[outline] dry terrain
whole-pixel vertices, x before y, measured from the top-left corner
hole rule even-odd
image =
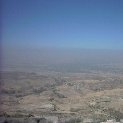
[[[111,118],[118,120],[118,121],[123,118],[123,79],[122,74],[118,73],[118,74],[114,73],[104,72],[99,71],[99,72],[92,71],[89,73],[61,73],[53,73],[53,72],[45,74],[13,71],[5,71],[1,73],[1,87],[0,92],[1,90],[0,105],[1,105],[0,112],[0,116],[19,117],[51,117],[49,116],[59,117],[60,122],[68,122],[63,120],[64,117],[69,118],[78,118],[78,122],[83,119],[88,118],[101,121],[104,121]]]

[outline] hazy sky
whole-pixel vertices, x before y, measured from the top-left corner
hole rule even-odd
[[[44,47],[56,47],[77,48],[110,49],[123,49],[123,0],[2,0],[2,41],[4,47],[8,46],[19,47],[33,47],[37,48]]]

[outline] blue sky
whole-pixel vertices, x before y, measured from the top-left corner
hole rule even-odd
[[[57,48],[61,47],[70,48],[105,49],[123,49],[123,0],[2,0],[2,38],[3,48],[8,46],[13,47],[32,47],[36,48],[45,47],[57,47]]]

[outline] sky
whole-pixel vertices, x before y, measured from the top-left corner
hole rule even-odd
[[[62,48],[60,47],[69,48],[73,48],[96,49],[123,49],[123,0],[1,0],[2,6],[2,12],[1,16],[2,24],[2,43],[3,47],[29,47],[34,48],[51,47]]]

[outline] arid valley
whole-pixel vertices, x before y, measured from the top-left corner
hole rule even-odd
[[[62,123],[68,123],[91,122],[101,122],[106,121],[110,119],[114,119],[119,122],[123,117],[123,69],[122,64],[118,62],[121,57],[117,57],[117,61],[114,61],[110,64],[110,59],[105,55],[108,62],[103,59],[100,63],[101,56],[94,62],[94,58],[97,59],[93,52],[90,54],[95,56],[89,60],[93,60],[86,63],[86,62],[81,64],[77,64],[70,62],[76,57],[71,57],[70,61],[64,59],[64,64],[59,63],[59,58],[57,61],[57,65],[51,66],[47,63],[47,67],[45,64],[45,68],[40,67],[23,68],[23,72],[19,65],[19,61],[14,68],[14,66],[4,67],[5,68],[9,68],[1,71],[1,93],[0,104],[1,106],[0,111],[1,119],[4,120],[6,116],[11,122],[12,118],[21,118],[19,122],[37,122],[44,123],[50,122],[57,123],[55,122]],[[57,56],[63,59],[65,54],[62,53],[61,56]],[[50,61],[55,62],[54,57],[49,60]],[[37,121],[32,121],[37,118],[41,120]],[[89,57],[85,57],[85,62]],[[39,59],[37,57],[37,64]],[[78,62],[82,61],[80,58]],[[30,60],[26,59],[26,62]],[[30,121],[29,119],[34,119]],[[56,58],[56,54],[54,55]],[[67,58],[67,54],[65,58]]]

